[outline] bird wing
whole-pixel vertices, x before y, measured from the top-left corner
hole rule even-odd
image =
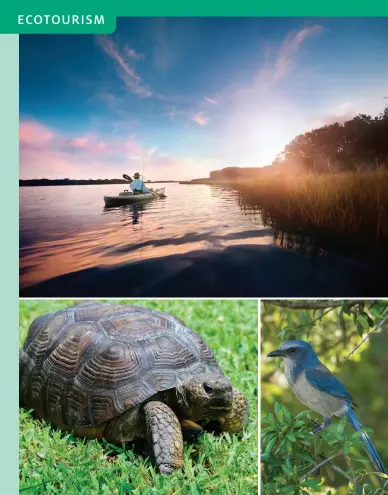
[[[308,369],[305,373],[306,379],[314,386],[326,393],[345,400],[356,405],[353,400],[351,396],[344,386],[339,380],[335,378],[327,368],[323,366],[320,368]]]

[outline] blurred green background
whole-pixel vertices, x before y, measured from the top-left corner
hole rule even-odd
[[[218,362],[233,384],[245,394],[250,403],[251,413],[249,424],[241,437],[227,434],[219,436],[205,434],[194,444],[186,444],[184,451],[184,468],[169,476],[160,475],[145,455],[135,454],[131,449],[111,448],[96,440],[86,441],[60,431],[41,421],[25,410],[20,409],[20,490],[27,494],[121,494],[140,494],[193,495],[202,494],[223,495],[227,493],[239,495],[256,494],[258,488],[257,461],[258,343],[258,300],[114,300],[126,304],[134,304],[171,313],[180,318],[204,339],[214,352]],[[20,345],[24,343],[30,323],[39,315],[69,307],[80,301],[73,300],[20,300]]]
[[[277,306],[268,302],[262,302],[261,313],[261,414],[262,418],[274,411],[274,405],[276,401],[286,406],[293,416],[307,408],[293,394],[289,388],[282,370],[283,365],[280,359],[266,357],[269,352],[279,347],[282,342],[294,338],[307,341],[312,344],[320,359],[346,387],[359,407],[356,412],[362,425],[373,429],[370,436],[384,463],[388,467],[388,328],[381,329],[375,333],[347,360],[343,362],[346,357],[362,339],[366,332],[371,331],[381,319],[376,317],[381,312],[388,311],[388,301],[379,301],[378,311],[370,312],[371,302],[366,301],[357,314],[346,314],[340,307],[324,312],[309,310],[298,310]],[[333,482],[326,480],[322,486],[333,486],[338,489],[332,493],[347,494],[347,480],[337,474]],[[321,423],[321,415],[312,412],[311,417]],[[333,421],[338,424],[338,418]]]

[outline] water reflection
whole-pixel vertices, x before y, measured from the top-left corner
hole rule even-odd
[[[261,222],[262,226],[273,228],[273,241],[276,246],[294,251],[310,257],[317,257],[321,258],[326,256],[331,252],[336,252],[353,256],[370,257],[371,253],[379,258],[385,256],[386,252],[386,247],[372,239],[356,235],[352,236],[339,236],[329,231],[325,232],[319,230],[306,232],[300,230],[299,226],[294,223],[282,213],[282,214],[272,207],[268,207],[246,197],[242,194],[239,194],[237,201],[242,214],[250,217]]]
[[[93,267],[104,267],[187,253],[191,251],[220,251],[227,247],[243,244],[272,244],[272,229],[264,228],[259,218],[243,216],[238,206],[238,193],[226,187],[195,186],[168,184],[166,190],[167,197],[148,202],[107,208],[103,208],[103,195],[118,193],[121,187],[103,186],[79,186],[20,188],[20,282],[23,287],[57,276]]]
[[[107,208],[103,208],[103,195],[118,194],[121,186],[80,186],[20,188],[20,284],[24,295],[84,297],[123,296],[166,296],[252,297],[267,296],[288,297],[357,296],[378,295],[379,277],[382,289],[385,285],[384,269],[378,257],[355,256],[355,250],[341,248],[337,240],[308,235],[290,229],[268,210],[257,204],[251,204],[241,195],[230,188],[201,185],[188,185],[168,184],[166,190],[167,197],[144,203]]]

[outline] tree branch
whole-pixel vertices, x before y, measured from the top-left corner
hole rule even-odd
[[[368,340],[370,336],[381,328],[384,324],[388,322],[388,315],[380,321],[376,327],[365,336],[362,340],[348,355],[344,360],[343,363],[347,361],[350,356],[362,345]]]
[[[264,300],[265,303],[278,306],[296,310],[311,310],[332,308],[336,308],[342,306],[344,300],[311,300],[301,301],[279,300]],[[350,300],[352,301],[347,301],[349,305],[354,305],[366,302],[365,301],[357,300]]]
[[[344,453],[343,451],[339,451],[318,464],[303,476],[300,481],[302,482],[321,467],[326,464],[331,462],[333,459],[343,455]]]
[[[353,480],[347,473],[337,466],[332,463],[330,463],[330,467],[334,470],[338,472],[343,476],[348,479],[348,480],[353,482]]]

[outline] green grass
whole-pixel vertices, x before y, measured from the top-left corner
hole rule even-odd
[[[250,403],[251,417],[249,424],[241,438],[225,434],[217,437],[206,433],[195,444],[185,444],[184,455],[184,468],[168,477],[159,474],[148,458],[129,449],[115,448],[97,440],[80,439],[56,429],[43,421],[33,418],[31,412],[20,409],[20,491],[24,494],[127,494],[182,494],[186,495],[209,494],[219,495],[234,494],[256,494],[258,485],[257,474],[257,400],[258,382],[257,331],[257,301],[136,301],[136,303],[151,308],[169,312],[179,317],[204,338],[214,351],[219,363],[234,385],[245,393]],[[20,345],[25,340],[30,322],[40,314],[57,310],[72,305],[74,301],[46,301],[20,300]]]
[[[236,182],[233,186],[242,193],[241,204],[242,208],[248,209],[256,206],[261,210],[264,223],[281,229],[294,226],[298,230],[320,230],[327,233],[355,236],[361,235],[373,240],[388,241],[388,171],[376,171],[355,173],[354,172],[331,174],[296,176],[264,177],[260,180]]]

